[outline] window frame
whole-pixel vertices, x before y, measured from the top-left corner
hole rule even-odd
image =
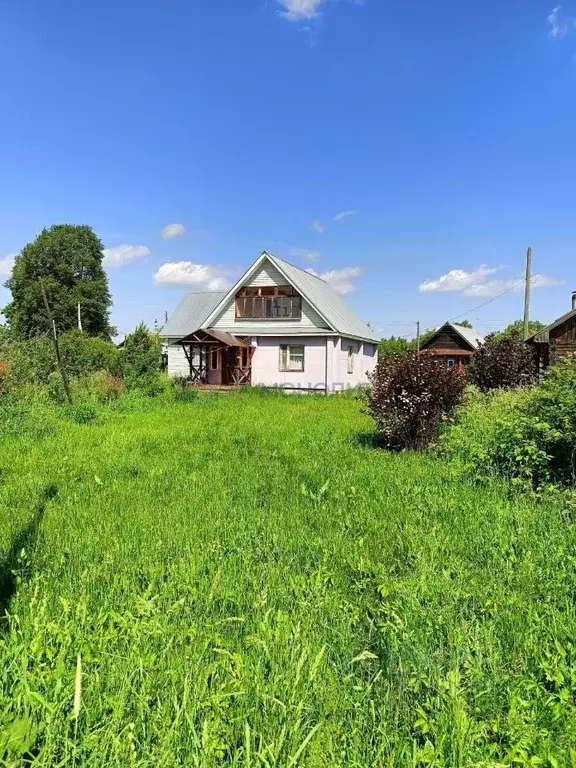
[[[347,345],[347,374],[351,376],[354,372],[354,363],[355,349],[354,345]]]
[[[210,370],[214,371],[219,369],[219,357],[220,357],[218,348],[212,348],[210,354]],[[216,365],[214,365],[214,360],[216,360]]]
[[[284,372],[299,373],[305,371],[305,344],[279,344],[279,372]],[[301,358],[301,367],[294,367],[291,360],[292,350],[296,349],[301,350],[301,356],[299,352],[297,357]]]
[[[302,316],[302,297],[293,286],[287,285],[277,286],[243,287],[235,294],[235,320],[263,320],[267,321],[300,320]]]

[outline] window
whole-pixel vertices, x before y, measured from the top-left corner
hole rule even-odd
[[[457,365],[457,361],[456,358],[450,357],[448,358],[446,358],[446,363],[448,367],[454,367]]]
[[[244,369],[248,367],[248,348],[244,347],[242,347],[241,352],[241,367]]]
[[[213,349],[211,352],[211,370],[217,370],[219,366],[218,364],[219,362],[219,358],[218,349]]]
[[[270,320],[285,319],[300,319],[302,312],[302,299],[292,286],[268,286],[264,287],[249,287],[241,289],[236,295],[235,314],[236,319],[252,319],[265,318]]]
[[[351,375],[354,371],[354,346],[348,346],[347,349],[348,354],[347,361],[347,373]]]
[[[304,371],[304,345],[280,345],[279,368],[280,371]]]

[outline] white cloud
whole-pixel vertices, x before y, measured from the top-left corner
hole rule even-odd
[[[317,220],[313,221],[311,225],[311,229],[316,232],[320,234],[324,234],[324,227],[321,221],[317,219]]]
[[[334,216],[334,222],[338,222],[348,217],[353,216],[358,212],[355,210],[345,210],[338,213]]]
[[[547,17],[547,22],[549,26],[549,35],[555,38],[562,37],[568,32],[568,25],[561,17],[562,6],[558,4],[550,13]]]
[[[485,283],[488,276],[493,274],[503,267],[495,267],[491,268],[485,265],[483,265],[471,272],[458,269],[451,270],[446,274],[434,280],[425,280],[419,287],[420,292],[436,292],[465,291],[474,286]]]
[[[306,271],[325,281],[339,294],[344,295],[354,292],[357,288],[354,281],[363,273],[363,269],[359,267],[347,267],[337,270],[332,270],[320,273],[309,267]]]
[[[0,258],[0,276],[5,277],[3,276],[9,277],[11,274],[14,266],[15,260],[15,254],[10,254],[3,258]]]
[[[231,284],[228,278],[229,271],[220,267],[209,265],[196,264],[189,261],[167,262],[159,267],[154,276],[155,283],[160,286],[171,287],[192,286],[202,290],[215,291],[228,289]]]
[[[280,10],[280,14],[287,19],[291,21],[311,20],[317,18],[319,14],[320,7],[330,0],[277,0]],[[356,4],[361,4],[361,0],[351,0]]]
[[[286,18],[293,21],[315,18],[318,14],[318,9],[324,0],[277,0],[281,8],[280,13]]]
[[[173,223],[165,226],[161,231],[161,235],[163,239],[173,239],[181,236],[185,233],[186,229],[184,225],[179,223]]]
[[[312,262],[317,262],[320,258],[320,253],[316,251],[312,251],[307,249],[298,248],[290,249],[290,257],[297,258]]]
[[[110,268],[119,267],[144,257],[150,254],[150,250],[145,245],[129,245],[125,244],[110,248],[103,249],[103,265]]]
[[[508,291],[522,291],[524,287],[524,281],[521,275],[514,278],[493,279],[490,277],[503,268],[501,267],[490,267],[483,265],[476,270],[469,272],[462,270],[453,270],[435,280],[426,280],[419,287],[420,292],[459,292],[465,297],[490,298]],[[541,288],[562,285],[562,281],[543,274],[536,274],[532,279],[532,288]]]

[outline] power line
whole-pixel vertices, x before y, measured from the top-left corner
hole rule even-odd
[[[507,294],[513,291],[525,283],[524,278],[501,293],[495,296],[479,305],[444,322],[453,322],[471,313],[488,305]],[[425,330],[431,330],[437,327],[433,325]],[[537,278],[532,278],[532,281],[536,279]]]

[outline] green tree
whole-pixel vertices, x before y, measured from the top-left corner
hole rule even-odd
[[[459,322],[455,322],[454,324],[458,326],[470,329],[473,329],[473,326],[470,321],[465,319]]]
[[[128,389],[140,389],[152,395],[156,394],[159,389],[159,373],[161,361],[161,343],[158,335],[149,331],[145,323],[140,323],[132,334],[127,335],[120,355],[120,367],[127,385]]]
[[[519,319],[510,324],[499,334],[500,336],[509,337],[513,335],[517,335],[523,340],[524,328],[524,324],[523,320]],[[529,323],[529,337],[546,327],[543,323],[537,320],[531,320]]]
[[[403,337],[398,337],[393,336],[381,339],[378,352],[381,358],[405,354],[409,352],[411,348],[411,343]]]
[[[43,300],[40,281],[42,278],[58,330],[62,332],[77,327],[77,307],[80,302],[83,332],[91,336],[109,337],[113,331],[109,322],[109,312],[111,301],[106,274],[102,265],[103,253],[102,243],[90,227],[77,225],[56,225],[41,232],[34,242],[27,244],[16,258],[12,274],[5,284],[12,294],[12,301],[2,310],[10,326],[11,331],[18,337],[27,338],[43,334],[48,330],[48,319]]]

